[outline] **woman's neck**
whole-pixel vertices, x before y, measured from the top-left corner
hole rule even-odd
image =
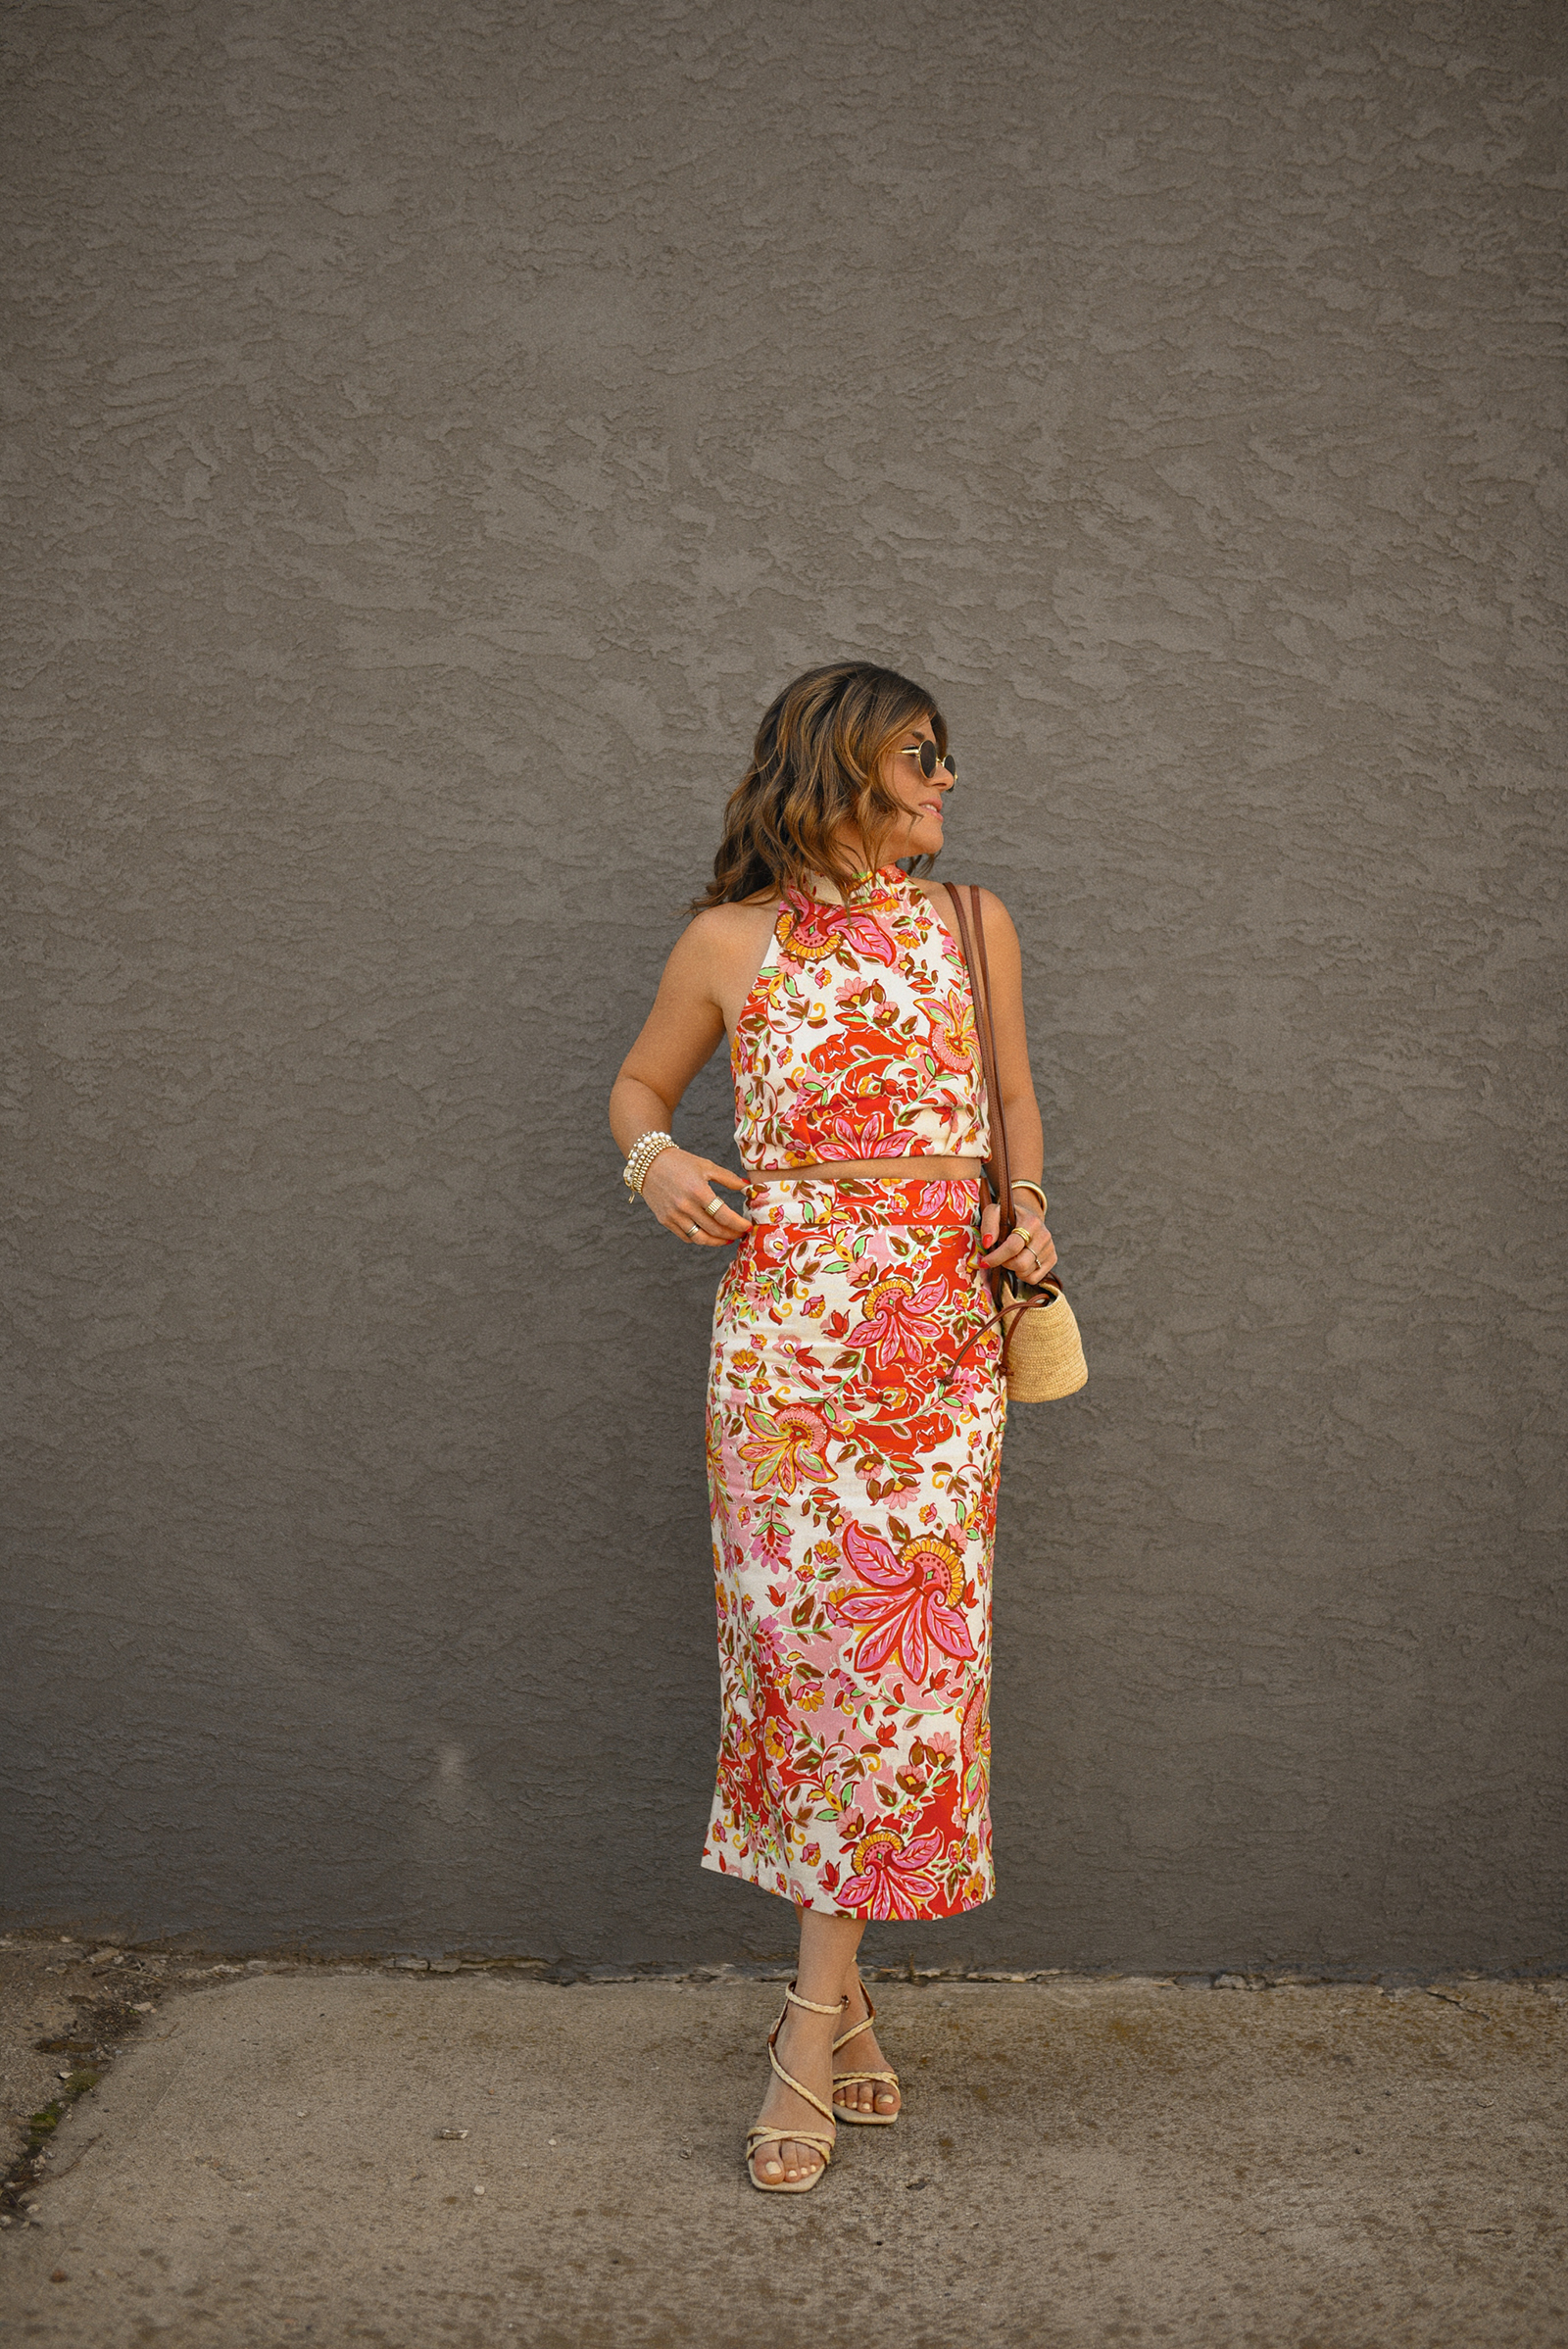
[[[847,903],[850,895],[863,893],[872,883],[881,882],[884,869],[857,862],[845,889],[834,876],[813,869],[810,879],[811,893],[818,902],[841,904]],[[885,886],[892,886],[905,877],[897,867],[889,866]]]

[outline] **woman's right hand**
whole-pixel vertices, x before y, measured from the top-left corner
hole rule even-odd
[[[750,1218],[717,1196],[717,1185],[745,1192],[746,1179],[676,1146],[661,1150],[649,1166],[640,1193],[660,1223],[689,1245],[725,1246],[743,1238],[752,1227]]]

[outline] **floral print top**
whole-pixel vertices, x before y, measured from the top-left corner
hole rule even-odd
[[[816,901],[795,887],[786,891],[769,949],[737,1021],[731,1049],[740,1159],[751,1173],[777,1173],[813,1162],[926,1155],[985,1157],[990,1151],[970,988],[961,952],[927,899],[894,863],[863,877],[844,905]]]

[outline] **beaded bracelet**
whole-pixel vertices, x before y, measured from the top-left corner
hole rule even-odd
[[[635,1141],[625,1162],[622,1178],[630,1195],[641,1196],[643,1180],[654,1159],[666,1148],[675,1147],[673,1135],[660,1130],[650,1130]]]

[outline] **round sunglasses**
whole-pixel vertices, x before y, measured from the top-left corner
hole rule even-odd
[[[901,755],[918,758],[923,775],[928,779],[933,778],[939,761],[949,774],[956,779],[956,758],[950,753],[940,758],[934,743],[927,739],[916,747],[907,747]]]

